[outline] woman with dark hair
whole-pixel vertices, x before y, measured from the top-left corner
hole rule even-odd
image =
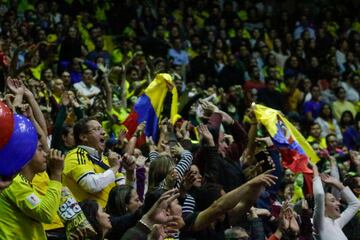
[[[140,220],[142,215],[140,210],[132,213],[125,209],[129,209],[121,199],[124,196],[128,195],[126,192],[130,193],[128,198],[130,199],[133,188],[129,186],[124,185],[122,186],[118,186],[113,188],[109,195],[109,199],[108,204],[106,207],[106,212],[104,212],[100,205],[96,201],[92,200],[86,200],[79,203],[85,215],[94,229],[98,234],[93,240],[103,239],[106,235],[106,239],[113,240],[119,240],[124,234],[127,230],[135,226],[138,220]],[[118,191],[122,191],[123,194],[119,194]],[[125,187],[120,189],[119,187]],[[122,214],[122,209],[124,211]]]
[[[321,129],[321,137],[325,137],[329,134],[335,134],[338,141],[342,141],[343,137],[339,126],[336,120],[333,116],[331,108],[329,104],[325,104],[321,106],[319,116],[314,120],[320,125]]]
[[[134,213],[142,206],[142,202],[139,199],[139,197],[136,190],[131,186],[125,185],[121,185],[119,186],[115,186],[110,192],[108,200],[106,207],[106,212],[112,215],[119,216],[121,216],[128,213]]]
[[[354,122],[354,117],[351,112],[347,110],[342,113],[339,124],[342,132],[343,133],[350,127],[354,125],[355,121]]]
[[[100,240],[104,239],[106,234],[112,229],[112,225],[110,221],[110,215],[106,213],[100,205],[95,200],[91,200],[87,199],[79,203],[79,204],[85,215],[87,219],[91,225],[97,233],[96,237],[95,237],[91,240]]]
[[[110,216],[110,220],[113,227],[106,236],[110,240],[116,240],[120,239],[127,230],[136,225],[137,221],[141,218],[142,212],[141,208],[142,204],[135,189],[131,186],[127,185],[120,185],[112,188],[109,195],[106,207],[105,206],[106,211]]]
[[[85,200],[79,203],[80,207],[91,225],[98,234],[90,240],[96,240],[111,239],[119,240],[120,239],[147,239],[147,237],[152,231],[156,231],[160,228],[164,229],[168,225],[180,229],[184,224],[181,217],[166,212],[168,207],[180,196],[174,189],[161,194],[153,203],[142,216],[138,218],[132,226],[123,226],[120,224],[114,224],[109,214],[103,211],[103,207],[94,200]],[[111,233],[119,231],[118,227],[125,231],[129,230],[124,237],[117,235],[112,236]],[[173,233],[174,231],[170,230],[166,230],[167,233]],[[127,222],[123,221],[124,225]]]

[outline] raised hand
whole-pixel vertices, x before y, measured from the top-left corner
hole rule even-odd
[[[311,162],[311,160],[308,161],[308,166],[313,170],[314,176],[314,177],[319,176],[319,173],[317,165],[315,163]]]
[[[199,102],[202,108],[203,109],[206,116],[210,116],[213,112],[215,112],[219,110],[218,107],[217,107],[212,103],[208,101],[203,99],[199,99]]]
[[[206,142],[207,142],[209,146],[215,146],[214,140],[212,135],[208,129],[208,127],[206,125],[202,124],[200,124],[198,128],[199,136],[200,134],[200,139],[202,139]]]
[[[271,169],[269,170],[268,170],[262,174],[257,176],[249,181],[249,184],[256,185],[260,185],[265,187],[269,187],[273,185],[275,185],[275,181],[277,180],[277,177],[273,175],[269,174],[275,170],[276,169]]]
[[[136,161],[136,166],[139,167],[144,167],[146,162],[148,159],[148,158],[142,155],[140,155],[140,157],[139,155],[137,159],[136,157],[135,163]]]
[[[165,187],[166,189],[170,189],[174,187],[176,183],[176,182],[179,178],[179,173],[175,170],[177,169],[174,169],[170,171],[167,175],[165,179]]]
[[[197,176],[196,173],[192,172],[193,171],[188,171],[185,175],[182,181],[181,188],[180,188],[182,192],[186,192],[185,193],[191,189],[191,188],[197,180]]]
[[[152,136],[146,136],[146,144],[149,145],[150,151],[157,151],[157,147],[154,142],[152,138]]]
[[[126,171],[129,172],[134,172],[134,171],[136,168],[136,161],[135,157],[126,153],[123,158],[122,164]]]
[[[177,144],[171,147],[170,148],[170,152],[172,156],[178,156],[182,154],[183,151],[184,153],[184,149],[179,142],[178,144],[177,142]]]
[[[143,133],[146,126],[146,121],[144,121],[137,126],[137,127],[134,135],[138,135],[139,136]]]
[[[168,118],[164,118],[160,123],[160,131],[162,134],[166,134],[168,131]]]
[[[337,179],[333,177],[326,174],[320,174],[321,179],[324,183],[329,184],[336,187],[341,190],[342,189],[344,188],[344,185]]]
[[[8,77],[7,80],[7,85],[10,90],[15,94],[19,95],[19,94],[23,95],[25,91],[25,88],[23,84],[19,79],[15,78]]]
[[[152,224],[166,224],[177,219],[173,216],[169,215],[167,211],[170,205],[173,201],[179,197],[179,193],[176,189],[172,189],[162,194],[160,198],[159,198],[148,212],[143,216],[142,220],[146,220],[143,222],[146,222]]]
[[[264,137],[262,138],[256,138],[255,141],[258,142],[264,142],[268,148],[269,147],[270,147],[274,145],[272,140],[271,137]]]
[[[120,167],[122,161],[122,157],[117,153],[110,150],[109,149],[108,160],[110,167],[117,169],[117,171],[116,169],[117,172]]]
[[[50,151],[48,155],[49,164],[50,174],[50,179],[58,181],[61,181],[61,177],[64,166],[64,155],[58,150],[54,149],[50,149]]]
[[[70,103],[70,99],[69,95],[67,91],[65,91],[61,96],[61,102],[63,106],[68,106]]]

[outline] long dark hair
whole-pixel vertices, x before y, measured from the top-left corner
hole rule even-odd
[[[331,107],[329,104],[323,104],[321,107],[319,115],[322,119],[326,120],[331,119],[333,119],[333,115]],[[329,107],[330,113],[327,117],[323,112],[323,111],[325,107]]]
[[[103,233],[102,232],[101,227],[96,217],[99,209],[99,204],[94,200],[89,199],[79,202],[79,204],[84,214],[91,225],[97,233],[96,237],[92,238],[92,240],[101,240],[102,238]]]
[[[355,120],[353,114],[352,115],[351,111],[347,110],[343,112],[340,119],[340,126],[344,128],[350,126],[354,125],[355,124]],[[348,124],[344,122],[345,115],[347,115],[347,114],[351,116],[351,118]]]
[[[122,186],[116,186],[112,188],[109,194],[108,201],[106,207],[106,212],[111,215],[121,216],[127,213],[128,211],[126,205],[128,205],[130,201],[131,197],[131,191],[133,190],[133,186],[124,185],[120,185]]]

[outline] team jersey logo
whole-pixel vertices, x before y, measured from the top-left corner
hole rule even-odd
[[[27,197],[26,198],[27,202],[29,203],[34,207],[35,207],[39,204],[40,204],[41,201],[39,197],[38,197],[33,193]]]

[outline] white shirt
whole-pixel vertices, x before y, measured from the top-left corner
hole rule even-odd
[[[95,95],[99,94],[100,93],[100,89],[97,86],[93,85],[92,85],[89,87],[82,81],[73,85],[74,87],[80,95],[84,97],[88,97],[91,96],[91,98]],[[93,103],[92,101],[91,105]]]
[[[88,174],[79,181],[79,185],[86,191],[90,193],[96,193],[101,191],[105,188],[110,184],[115,182],[119,185],[124,185],[125,183],[124,179],[116,179],[116,177],[114,173],[111,169],[109,169],[102,173],[100,173]],[[81,145],[80,147],[86,150],[89,154],[94,156],[95,157],[99,157],[97,151],[93,148],[86,146]]]
[[[346,98],[348,101],[355,102],[359,101],[359,95],[358,91],[349,84],[346,82],[340,82],[341,87],[343,87],[345,89],[346,93]]]
[[[348,187],[345,187],[341,192],[342,198],[347,202],[348,206],[345,211],[342,212],[340,217],[334,220],[330,218],[325,216],[325,195],[323,187],[321,181],[320,177],[314,177],[313,182],[313,188],[315,201],[314,216],[314,226],[316,234],[320,235],[320,240],[346,240],[348,239],[343,232],[342,229],[354,216],[357,212],[360,207],[360,202]]]

